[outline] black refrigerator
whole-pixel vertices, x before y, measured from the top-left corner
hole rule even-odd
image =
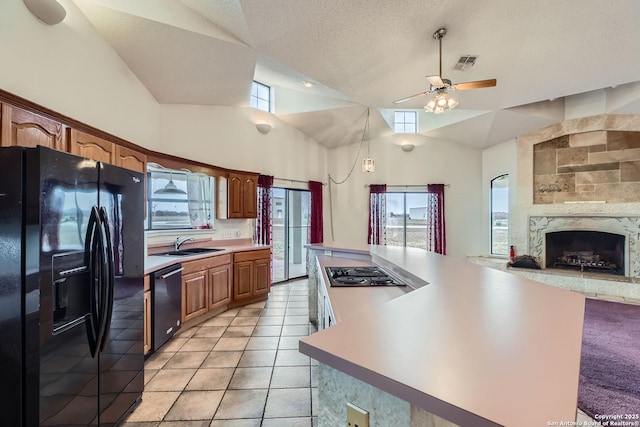
[[[0,371],[1,426],[116,426],[140,401],[144,385],[143,372],[144,181],[143,174],[46,148],[0,147]]]

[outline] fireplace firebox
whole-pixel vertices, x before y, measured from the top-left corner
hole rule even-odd
[[[624,261],[625,235],[596,231],[571,230],[565,231],[550,232],[545,234],[546,260],[546,268],[564,269],[594,272],[617,275],[625,275]]]

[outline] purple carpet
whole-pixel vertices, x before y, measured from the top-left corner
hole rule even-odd
[[[640,306],[589,299],[586,299],[578,401],[579,408],[593,418],[597,415],[640,414]]]

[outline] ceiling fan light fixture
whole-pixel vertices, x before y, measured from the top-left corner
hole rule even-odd
[[[441,114],[447,110],[453,109],[458,105],[458,101],[451,97],[447,92],[443,91],[439,91],[434,98],[427,103],[424,108],[426,112],[437,114]]]

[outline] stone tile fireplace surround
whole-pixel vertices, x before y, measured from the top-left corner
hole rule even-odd
[[[546,234],[561,231],[596,231],[609,233],[624,236],[624,251],[624,276],[633,277],[640,279],[640,216],[611,217],[607,216],[529,216],[529,246],[528,253],[538,258],[542,267],[550,264],[546,252]]]
[[[640,193],[634,184],[618,180],[620,187],[611,187],[615,192],[608,201],[605,193],[599,190],[589,195],[587,187],[579,186],[574,195],[568,186],[559,187],[560,196],[550,197],[548,191],[555,191],[552,186],[545,187],[547,194],[540,194],[541,182],[547,183],[558,179],[566,181],[566,177],[558,176],[559,172],[565,170],[571,173],[586,171],[591,179],[607,176],[605,186],[612,186],[611,170],[617,170],[611,165],[617,157],[633,163],[617,169],[635,167],[633,156],[640,157],[640,145],[640,115],[599,115],[577,119],[566,120],[558,124],[517,137],[517,166],[516,187],[511,189],[513,199],[510,208],[510,243],[515,246],[517,254],[528,254],[538,257],[543,270],[509,269],[514,273],[557,286],[585,292],[640,298]],[[625,266],[624,277],[605,274],[545,270],[545,233],[565,230],[588,230],[608,232],[625,236]],[[547,160],[553,164],[546,165],[544,160],[534,155],[536,145],[554,140],[568,141],[567,149],[571,150],[575,147],[606,138],[607,134],[613,135],[616,140],[624,139],[626,147],[615,146],[616,152],[607,157],[605,144],[597,144],[597,156],[593,157],[593,167],[596,173],[592,173],[588,156],[573,156],[579,164],[573,165],[559,152]],[[604,158],[608,159],[608,172],[601,174],[598,169]],[[560,159],[564,169],[558,169]],[[550,176],[541,176],[547,170]]]

